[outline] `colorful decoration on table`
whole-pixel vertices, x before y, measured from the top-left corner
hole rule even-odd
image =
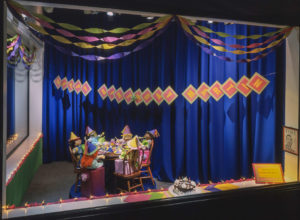
[[[185,99],[191,104],[193,104],[194,101],[198,98],[197,91],[192,85],[189,85],[184,91],[182,94]]]
[[[237,92],[236,83],[229,77],[223,84],[221,87],[222,90],[228,98],[232,98]]]
[[[155,101],[157,105],[160,105],[164,100],[163,96],[163,92],[161,88],[160,87],[156,87],[158,88],[153,92],[152,96],[154,101]]]
[[[151,103],[153,99],[152,94],[149,88],[146,88],[142,94],[142,98],[146,106],[147,106]]]
[[[164,99],[169,105],[172,104],[173,101],[178,97],[177,93],[173,90],[171,86],[168,86],[164,91],[162,95]]]
[[[197,94],[199,98],[203,100],[205,102],[207,102],[210,97],[210,93],[208,92],[209,88],[209,87],[204,81],[199,87],[197,90]]]
[[[113,101],[115,97],[114,95],[115,91],[116,90],[114,86],[112,85],[107,91],[108,96],[110,101]]]
[[[86,96],[90,93],[92,89],[87,81],[85,81],[81,88],[81,92]]]
[[[261,94],[261,93],[269,83],[269,79],[268,81],[267,79],[256,72],[251,78],[248,83],[248,87],[255,91],[257,94]]]
[[[108,96],[107,89],[106,85],[104,83],[98,90],[99,95],[100,95],[103,100]]]
[[[73,79],[72,79],[68,82],[68,86],[67,86],[69,93],[72,93],[74,90],[74,84],[75,84]]]
[[[115,99],[119,105],[123,100],[124,98],[124,95],[123,97],[124,93],[121,87],[119,88],[115,91],[114,97],[115,95]]]
[[[124,93],[124,98],[125,102],[129,105],[132,101],[133,103],[133,94],[134,96],[132,89],[131,88],[127,89]]]
[[[251,92],[252,91],[251,88],[250,89],[247,85],[249,81],[249,79],[245,76],[243,76],[238,82],[236,85],[237,90],[243,95],[246,97],[248,97],[248,96]]]
[[[137,89],[134,93],[135,100],[134,101],[136,105],[137,106],[141,104],[143,102],[141,89]]]
[[[79,79],[75,82],[74,87],[74,89],[77,94],[79,94],[81,91],[82,85],[80,80]]]

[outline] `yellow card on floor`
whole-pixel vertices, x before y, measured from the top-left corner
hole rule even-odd
[[[283,174],[282,167],[280,163],[264,164],[266,163],[253,163],[252,165],[256,183],[284,183],[284,179]]]

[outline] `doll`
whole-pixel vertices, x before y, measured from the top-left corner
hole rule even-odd
[[[154,139],[155,138],[159,137],[160,136],[157,130],[156,129],[149,131],[148,132],[147,130],[142,141],[142,148],[145,149],[149,150],[151,146],[152,142]]]
[[[71,149],[77,160],[79,166],[81,158],[83,154],[82,148],[79,146],[82,144],[82,140],[78,137],[72,132],[71,131],[70,137],[68,143],[69,141],[69,145]]]
[[[132,134],[128,125],[127,124],[121,132],[122,134],[122,139],[127,142],[128,141],[132,139]]]
[[[83,150],[83,155],[81,159],[80,165],[85,168],[92,169],[96,169],[103,166],[103,163],[101,159],[105,159],[103,157],[103,155],[98,156],[98,152],[99,148],[92,143],[85,139],[85,144],[82,144],[81,147]]]

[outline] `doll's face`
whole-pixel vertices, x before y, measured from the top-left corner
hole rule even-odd
[[[77,146],[81,144],[83,142],[81,141],[83,140],[79,139],[75,141],[75,146]]]
[[[152,139],[152,138],[149,133],[146,133],[144,136],[144,138],[148,140]]]
[[[132,135],[131,134],[127,134],[123,136],[123,139],[126,141],[128,141],[132,139]]]

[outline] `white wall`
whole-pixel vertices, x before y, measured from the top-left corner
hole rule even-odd
[[[298,127],[299,115],[299,42],[300,44],[299,35],[299,28],[294,28],[294,29],[287,39],[286,42],[286,74],[285,107],[285,126],[291,127],[299,129]],[[285,181],[297,181],[298,156],[285,152],[284,155],[285,161],[284,165],[285,169]]]

